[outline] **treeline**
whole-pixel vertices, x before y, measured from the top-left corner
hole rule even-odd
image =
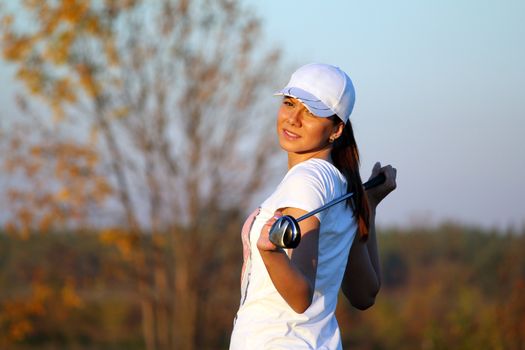
[[[352,309],[342,297],[337,312],[346,349],[525,349],[525,232],[500,232],[450,225],[443,225],[434,229],[382,230],[379,237],[381,253],[383,284],[375,306],[363,312]],[[0,233],[0,349],[144,349],[141,329],[140,297],[135,291],[134,284],[138,276],[117,246],[105,243],[98,233],[71,233],[31,235],[23,239]],[[209,306],[209,315],[202,318],[199,328],[201,349],[227,349],[232,322],[238,303],[239,294],[238,277],[241,259],[241,246],[238,242],[238,261],[228,260],[220,271],[230,271],[205,297]]]
[[[447,224],[433,229],[391,230],[382,233],[380,239],[383,282],[382,289],[373,308],[364,312],[355,312],[346,303],[339,311],[346,347],[352,349],[525,349],[525,232],[506,232],[490,231]]]

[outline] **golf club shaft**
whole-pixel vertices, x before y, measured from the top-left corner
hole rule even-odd
[[[350,192],[340,197],[335,199],[316,209],[296,219],[297,223],[316,214],[326,209],[347,199],[353,196],[355,192]],[[371,188],[375,187],[383,183],[386,179],[384,173],[380,173],[380,174],[363,184],[364,189],[367,190]]]

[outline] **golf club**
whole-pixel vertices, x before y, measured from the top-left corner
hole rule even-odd
[[[355,192],[351,192],[329,202],[322,206],[296,219],[289,215],[285,215],[276,220],[270,229],[269,234],[269,238],[272,243],[279,247],[286,248],[296,248],[300,242],[301,236],[300,227],[297,223],[353,196]],[[381,173],[363,184],[364,189],[367,190],[384,183],[386,179],[384,173]]]

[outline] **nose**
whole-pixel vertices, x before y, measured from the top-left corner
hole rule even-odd
[[[296,110],[298,109],[294,109],[288,113],[286,121],[291,125],[296,126],[300,126],[301,123],[300,118],[300,111]]]

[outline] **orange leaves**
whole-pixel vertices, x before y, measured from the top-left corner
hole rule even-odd
[[[53,293],[52,289],[48,286],[39,281],[33,283],[32,290],[33,294],[31,299],[31,303],[29,303],[29,308],[32,312],[40,314],[44,312],[43,306],[47,300],[51,298]]]
[[[61,299],[64,305],[69,308],[78,308],[83,306],[84,304],[82,300],[78,294],[76,290],[74,281],[72,278],[68,278],[65,283],[60,292]]]
[[[33,327],[31,323],[25,316],[27,312],[27,306],[20,302],[14,301],[3,304],[3,311],[0,315],[0,330],[4,331],[0,333],[0,344],[7,344],[21,340],[33,330]]]
[[[522,349],[518,344],[525,345],[525,300],[524,296],[525,290],[525,278],[522,277],[513,283],[513,288],[511,293],[505,301],[502,306],[497,309],[497,320],[502,330],[502,338],[504,339],[508,349]]]
[[[7,344],[18,341],[24,338],[33,331],[33,325],[31,321],[33,317],[45,314],[45,303],[52,297],[52,290],[47,286],[35,281],[31,287],[31,293],[27,298],[21,295],[3,302],[2,308],[0,308],[0,344]]]
[[[78,177],[89,176],[93,167],[96,163],[98,158],[96,153],[82,146],[71,143],[60,143],[49,149],[56,158],[55,165],[55,176],[62,179],[74,179]]]
[[[86,0],[61,0],[53,3],[42,1],[25,1],[24,5],[27,11],[34,14],[40,24],[41,24],[39,33],[43,36],[49,36],[62,26],[66,25],[68,29],[76,29],[95,16],[90,7],[90,1]]]
[[[31,94],[37,94],[42,93],[45,81],[45,77],[42,70],[31,66],[21,66],[17,72],[17,78],[23,81]]]
[[[33,330],[33,328],[31,324],[28,320],[22,319],[16,321],[11,324],[8,330],[7,336],[12,339],[16,341],[23,339],[25,336]]]
[[[122,107],[116,108],[115,109],[111,111],[111,116],[117,119],[121,119],[124,118],[129,115],[130,111],[131,110],[127,107],[126,106]]]
[[[16,77],[25,83],[26,88],[30,94],[37,95],[44,98],[44,99],[50,106],[53,111],[57,116],[57,120],[62,120],[65,104],[76,102],[77,99],[73,85],[68,77],[58,78],[54,80],[47,76],[42,67],[28,65],[19,67]]]
[[[104,47],[106,55],[107,56],[109,65],[112,66],[118,65],[120,61],[118,52],[114,41],[112,40],[105,40],[104,43]]]
[[[107,177],[99,173],[99,154],[88,145],[81,145],[73,142],[47,143],[28,145],[22,142],[24,136],[10,135],[12,141],[7,143],[7,156],[3,159],[5,166],[5,171],[19,178],[20,185],[7,189],[9,218],[5,226],[6,231],[26,239],[32,231],[46,232],[58,228],[63,228],[72,225],[83,225],[89,214],[90,208],[102,205],[113,193],[113,189]]]
[[[101,35],[104,33],[99,20],[95,17],[89,17],[91,18],[87,18],[84,24],[86,32],[93,35]]]
[[[120,228],[109,228],[103,230],[100,235],[100,239],[103,244],[116,246],[119,251],[125,259],[130,260],[135,247],[138,242],[139,238],[136,234],[130,233]]]
[[[98,96],[102,90],[102,85],[93,69],[94,63],[85,63],[86,46],[98,51],[97,64],[118,65],[119,57],[112,31],[112,21],[108,20],[109,12],[87,0],[62,0],[53,2],[26,1],[21,5],[32,22],[31,30],[19,30],[27,26],[15,26],[15,20],[20,16],[7,14],[1,18],[3,26],[0,30],[2,37],[1,45],[3,55],[6,59],[19,64],[17,77],[24,82],[30,93],[41,96],[49,105],[55,114],[56,121],[63,120],[65,105],[77,103],[77,96],[83,91],[78,91],[79,86],[90,98]],[[130,4],[111,1],[116,13]]]
[[[49,45],[44,48],[43,54],[43,58],[50,61],[54,64],[61,65],[67,63],[68,59],[70,58],[72,45],[76,37],[75,31],[69,30],[64,30],[50,38]]]
[[[25,59],[30,52],[32,48],[34,40],[33,38],[26,36],[16,36],[9,32],[3,34],[4,47],[3,48],[3,54],[6,59],[12,61],[19,61]]]
[[[60,212],[57,216],[57,213],[52,211],[43,214],[38,224],[38,231],[41,232],[48,232],[52,229],[54,224],[63,220],[63,217]]]
[[[0,25],[6,27],[6,28],[11,27],[14,22],[14,16],[12,15],[5,15],[0,18]]]
[[[71,195],[71,194],[68,188],[63,188],[57,192],[56,195],[56,199],[60,202],[66,202],[70,199]]]
[[[87,33],[96,36],[102,34],[102,29],[100,21],[98,17],[100,15],[92,10],[91,6],[91,1],[83,0],[63,0],[58,2],[57,6],[53,10],[54,15],[53,18],[58,22],[70,25],[70,30],[74,29],[78,31]]]
[[[155,335],[180,326],[187,329],[197,326],[193,321],[180,323],[176,315],[178,310],[170,294],[175,288],[171,262],[178,261],[178,277],[213,265],[215,254],[209,254],[197,264],[187,263],[191,257],[181,248],[175,247],[169,234],[158,233],[150,235],[140,230],[155,227],[154,231],[175,227],[183,232],[185,227],[211,227],[199,223],[200,213],[215,212],[206,222],[222,221],[222,205],[256,183],[239,184],[240,175],[232,178],[228,169],[223,174],[221,164],[242,164],[250,150],[242,144],[244,138],[256,145],[266,127],[246,128],[246,115],[261,82],[269,81],[275,65],[267,65],[254,54],[248,39],[254,36],[249,16],[241,16],[237,1],[218,2],[119,0],[23,0],[14,20],[30,18],[30,25],[15,27],[12,19],[7,18],[8,28],[0,28],[0,33],[10,33],[9,42],[0,43],[19,69],[18,77],[25,85],[26,110],[32,112],[33,100],[39,109],[36,113],[23,113],[21,117],[28,129],[7,150],[10,175],[20,181],[8,204],[9,229],[32,239],[31,232],[48,232],[122,225],[130,230],[108,229],[99,236],[104,243],[115,247],[136,271],[143,306],[151,309],[151,315],[144,314],[144,329],[152,335],[144,342],[161,344],[172,336]],[[52,295],[73,307],[82,304],[73,287],[67,285]],[[216,238],[201,242],[203,237],[216,237],[207,231],[188,237],[193,249],[212,250]],[[246,167],[246,179],[265,177],[265,162],[259,162],[255,172]],[[186,181],[192,172],[207,174],[201,181]],[[184,331],[171,337],[194,339]],[[249,32],[241,47],[241,33],[245,28]],[[218,128],[206,126],[216,124],[217,118],[224,121]],[[251,130],[258,134],[253,138],[243,130]],[[235,101],[241,101],[242,111],[238,110]],[[235,127],[236,132],[229,132],[228,125]],[[245,71],[240,71],[238,62],[242,62]],[[239,90],[248,92],[238,98]],[[259,66],[271,67],[261,72]],[[241,201],[249,201],[244,194]]]
[[[100,91],[100,87],[94,76],[93,68],[86,64],[79,64],[75,66],[76,72],[78,76],[81,87],[83,88],[90,97],[96,97]]]
[[[83,1],[75,0],[64,0],[60,2],[56,10],[56,14],[59,18],[71,23],[76,23],[80,21],[84,17],[88,14],[90,1],[81,0]]]
[[[69,310],[82,307],[84,304],[76,290],[74,279],[68,278],[62,286],[53,287],[44,283],[39,280],[32,282],[29,294],[19,293],[12,297],[0,300],[0,346],[5,346],[22,340],[31,335],[35,328],[35,323],[40,319],[45,318],[48,313],[52,312],[56,314],[59,311],[65,317]]]

